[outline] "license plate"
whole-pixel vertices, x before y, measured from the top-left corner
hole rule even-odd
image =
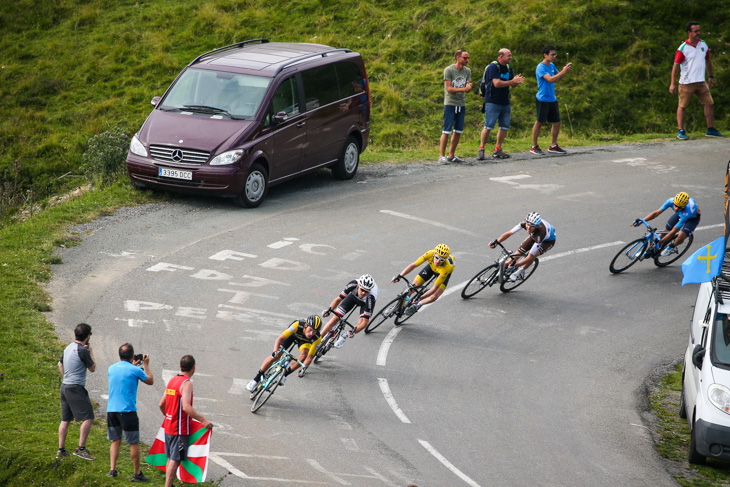
[[[168,177],[177,179],[192,180],[193,173],[189,171],[184,171],[166,168],[158,168],[158,175],[162,177]]]

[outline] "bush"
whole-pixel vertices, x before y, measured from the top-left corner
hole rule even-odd
[[[82,172],[92,184],[99,186],[107,186],[118,180],[125,170],[126,156],[129,146],[129,137],[119,127],[99,134],[89,139],[87,149],[83,155]]]

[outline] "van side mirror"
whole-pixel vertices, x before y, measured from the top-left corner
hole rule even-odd
[[[705,349],[700,345],[696,345],[693,351],[692,356],[692,362],[698,369],[702,369],[703,360]]]
[[[156,107],[159,102],[161,98],[160,96],[156,96],[151,100],[151,104]]]
[[[274,124],[279,124],[283,122],[287,119],[288,116],[287,116],[286,112],[282,111],[279,111],[274,117]]]

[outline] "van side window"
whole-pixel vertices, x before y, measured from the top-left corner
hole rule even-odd
[[[273,96],[271,106],[264,122],[264,127],[270,126],[273,116],[278,113],[283,111],[289,116],[294,116],[300,114],[298,92],[295,77],[290,77],[285,80],[277,89]]]
[[[332,103],[340,99],[337,77],[334,64],[329,64],[305,71],[301,73],[305,96],[306,106],[307,111]]]
[[[350,62],[341,62],[336,64],[336,69],[338,81],[340,98],[346,98],[365,91],[365,85],[364,80],[357,65]]]
[[[728,319],[728,315],[723,313],[718,313],[716,317],[715,330],[715,340],[712,348],[713,354],[713,362],[716,366],[720,366],[726,368],[730,367],[730,322]]]

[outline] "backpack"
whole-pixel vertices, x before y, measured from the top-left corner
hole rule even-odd
[[[480,108],[480,110],[483,114],[485,111],[485,107],[486,101],[483,100],[487,95],[488,91],[491,88],[492,82],[491,78],[489,81],[486,80],[487,70],[492,64],[496,64],[498,62],[493,60],[485,69],[482,78],[480,81],[478,89],[478,95],[482,101]],[[510,72],[512,71],[511,66],[507,63],[507,67]]]

